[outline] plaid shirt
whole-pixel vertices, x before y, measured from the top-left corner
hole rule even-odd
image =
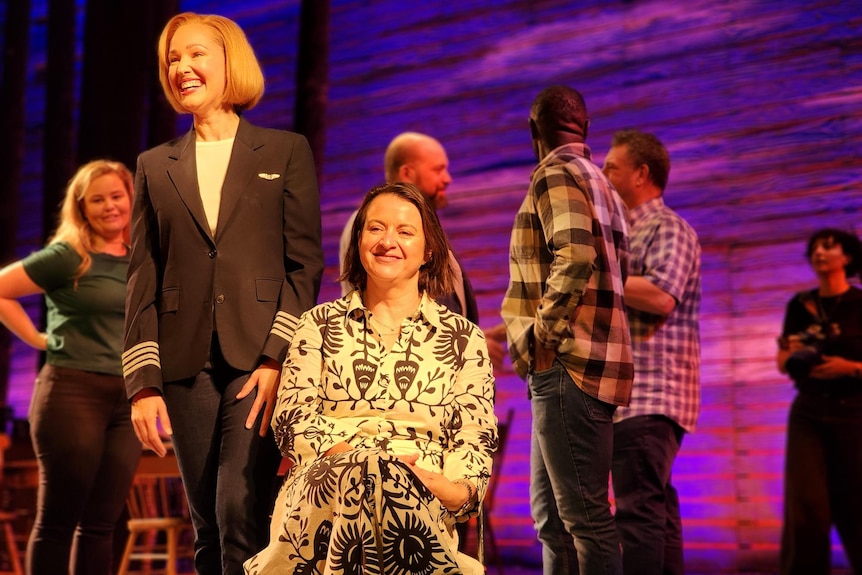
[[[568,144],[555,149],[542,160],[533,172],[530,189],[515,219],[510,244],[510,283],[502,308],[514,369],[524,379],[530,370],[533,340],[547,348],[552,348],[575,382],[585,393],[608,403],[628,405],[633,375],[630,335],[623,299],[623,289],[628,256],[627,228],[623,203],[599,168],[591,162],[589,148],[584,144]]]
[[[699,371],[700,355],[698,315],[701,298],[700,247],[696,233],[679,215],[665,205],[661,197],[646,202],[629,212],[631,231],[630,239],[631,257],[629,272],[631,276],[642,276],[674,298],[678,303],[669,316],[663,317],[629,308],[628,315],[632,335],[635,370],[635,379],[630,406],[616,410],[613,420],[617,421],[636,416],[662,414],[675,421],[688,432],[694,431],[698,415],[700,400]]]

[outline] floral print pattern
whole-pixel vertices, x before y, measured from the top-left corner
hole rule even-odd
[[[484,496],[497,443],[493,374],[483,334],[477,326],[424,296],[415,315],[402,323],[400,337],[390,349],[385,348],[370,327],[370,314],[356,291],[343,298],[317,306],[303,315],[286,360],[272,425],[282,454],[294,464],[278,496],[273,516],[270,545],[247,562],[245,568],[250,575],[277,573],[352,573],[396,575],[482,572],[478,563],[458,552],[454,525],[458,518],[444,508],[397,455],[420,454],[416,465],[452,479],[467,477],[478,487],[479,500]],[[351,444],[353,451],[322,457],[324,452],[342,441]]]

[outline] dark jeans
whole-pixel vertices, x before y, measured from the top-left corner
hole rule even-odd
[[[130,419],[130,410],[122,377],[44,365],[37,378],[30,407],[31,437],[39,468],[39,482],[35,522],[27,547],[27,573],[31,575],[61,575],[69,573],[72,563],[74,575],[108,575],[112,569],[113,535],[116,523],[123,511],[141,452],[141,446],[134,433]],[[75,552],[72,559],[73,539]]]
[[[249,373],[236,370],[227,365],[214,343],[212,359],[196,377],[166,384],[163,390],[173,430],[172,440],[189,503],[192,520],[195,530],[195,567],[199,575],[239,575],[243,573],[242,563],[267,544],[273,501],[273,485],[281,458],[270,431],[264,439],[259,436],[260,416],[251,430],[244,427],[256,393],[238,401],[235,397],[249,377]]]
[[[672,484],[672,467],[684,434],[681,427],[667,417],[650,415],[628,418],[614,425],[614,455],[612,475],[616,507],[615,519],[623,550],[623,571],[625,575],[684,575],[682,525],[677,491]]]
[[[862,392],[843,396],[828,395],[800,392],[792,403],[788,422],[784,490],[784,519],[780,559],[780,574],[829,575],[831,561],[830,529],[834,522],[853,572],[862,574]]]
[[[539,539],[543,547],[543,572],[548,575],[578,574],[587,575],[620,575],[622,571],[619,542],[609,501],[609,482],[613,445],[613,428],[612,417],[616,407],[589,396],[579,389],[562,365],[557,360],[550,369],[530,374],[529,381],[533,421],[530,492],[532,513]]]

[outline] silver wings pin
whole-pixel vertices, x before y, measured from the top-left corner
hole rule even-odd
[[[280,177],[280,174],[272,173],[265,173],[263,172],[258,174],[258,177],[262,179],[269,180],[271,181]]]

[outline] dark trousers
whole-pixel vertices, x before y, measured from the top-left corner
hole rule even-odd
[[[243,573],[242,563],[267,544],[273,501],[273,485],[281,458],[270,431],[264,439],[259,436],[260,416],[251,430],[244,427],[256,393],[237,401],[236,396],[251,374],[227,366],[215,342],[211,360],[198,375],[187,380],[169,383],[164,386],[165,399],[173,429],[173,444],[188,500],[195,533],[195,567],[199,575],[239,575]]]
[[[672,467],[683,437],[683,428],[664,416],[647,415],[629,418],[614,424],[614,451],[612,478],[616,508],[615,519],[623,550],[623,575],[684,575],[682,527],[677,489],[672,485]]]
[[[27,547],[27,573],[31,575],[62,575],[70,572],[70,562],[74,575],[108,575],[112,570],[113,535],[116,524],[123,510],[141,453],[141,446],[132,428],[128,403],[122,377],[46,365],[41,370],[36,381],[30,408],[31,437],[39,468],[39,482],[35,522]]]
[[[862,393],[842,396],[832,396],[801,392],[795,398],[790,409],[787,437],[784,490],[784,519],[780,559],[780,574],[829,575],[831,558],[830,528],[835,525],[854,573],[862,573]]]

